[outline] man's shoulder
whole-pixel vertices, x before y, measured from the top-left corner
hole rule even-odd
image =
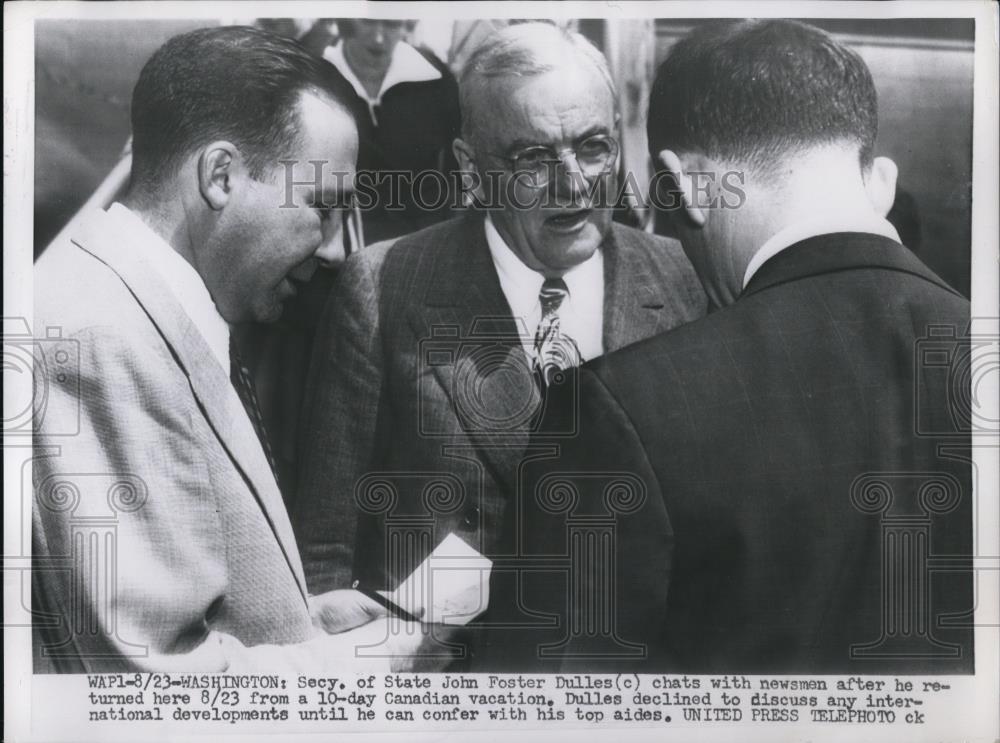
[[[840,345],[844,340],[831,329],[850,324],[854,339],[865,337],[887,344],[894,339],[910,346],[933,325],[943,325],[963,331],[969,325],[970,305],[964,297],[923,275],[872,265],[849,271],[822,272],[801,277],[746,296],[707,315],[604,356],[587,365],[604,380],[620,379],[624,370],[659,364],[685,376],[696,386],[706,380],[701,372],[712,364],[736,363],[737,355],[744,361],[787,352],[793,338],[815,347]],[[805,328],[827,328],[825,332],[802,333]],[[799,332],[789,333],[791,319]]]
[[[661,276],[669,283],[680,281],[691,285],[699,295],[702,289],[693,268],[685,254],[679,241],[675,239],[650,233],[628,226],[615,223],[612,227],[615,247],[625,259],[624,265],[633,267],[637,270]]]
[[[741,330],[740,310],[730,306],[644,339],[596,359],[588,364],[589,368],[603,377],[609,374],[613,377],[616,369],[641,367],[646,359],[655,360],[676,367],[690,365],[694,376],[700,361],[700,348],[711,354],[717,353],[725,355],[726,351],[725,339],[739,337]]]
[[[111,268],[83,249],[68,236],[50,245],[34,264],[33,273],[35,316],[46,321],[50,318],[69,325],[83,326],[94,321],[103,314],[112,317],[127,294],[117,276]]]
[[[113,268],[82,248],[69,236],[50,245],[34,264],[32,273],[34,289],[34,333],[43,337],[57,328],[62,337],[86,336],[98,339],[105,338],[133,342],[155,343],[159,337],[150,319],[136,298]]]
[[[427,268],[444,260],[456,260],[462,253],[470,248],[470,239],[477,227],[477,217],[473,214],[468,214],[429,226],[418,231],[367,246],[348,260],[348,267],[356,271],[366,271],[379,278],[379,283],[396,278],[409,282],[417,281],[427,276]],[[478,230],[482,230],[482,219],[478,217]]]
[[[461,241],[477,229],[482,232],[482,217],[471,212],[429,226],[408,234],[370,246],[361,252],[382,251],[387,258],[392,254],[392,260],[405,260],[412,251],[421,250],[432,250],[443,252],[455,250],[461,248]]]
[[[666,256],[672,259],[684,258],[683,250],[679,240],[647,232],[630,226],[617,223],[613,223],[612,228],[615,242],[621,249],[647,252],[654,257]]]
[[[674,239],[647,233],[631,227],[615,224],[613,228],[613,243],[615,252],[614,271],[619,275],[618,286],[631,287],[626,291],[635,291],[637,287],[643,287],[643,291],[662,299],[665,305],[675,313],[675,321],[670,325],[677,325],[704,316],[707,308],[707,300],[700,280],[678,241]]]

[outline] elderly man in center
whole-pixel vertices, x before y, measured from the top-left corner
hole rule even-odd
[[[527,437],[540,418],[546,385],[558,371],[704,316],[707,301],[689,262],[676,242],[612,223],[611,198],[617,187],[616,93],[604,57],[581,36],[547,24],[529,23],[501,30],[470,58],[460,77],[462,135],[453,148],[481,208],[350,258],[321,320],[307,391],[302,434],[303,458],[295,521],[310,590],[318,593],[359,579],[374,589],[393,589],[432,550],[452,533],[483,555],[495,555],[507,504],[504,491],[526,454]]]

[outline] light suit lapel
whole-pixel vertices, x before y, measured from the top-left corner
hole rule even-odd
[[[250,420],[233,386],[203,337],[160,277],[139,259],[124,236],[117,233],[112,217],[102,211],[83,223],[72,239],[75,244],[107,265],[120,277],[149,317],[173,352],[190,383],[193,392],[221,443],[247,481],[281,547],[304,598],[307,593],[301,562],[287,512],[273,475]]]

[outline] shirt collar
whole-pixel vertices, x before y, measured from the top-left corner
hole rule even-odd
[[[870,218],[845,220],[841,218],[828,216],[795,222],[779,231],[765,242],[752,257],[745,271],[742,287],[745,289],[754,275],[765,262],[787,248],[810,237],[841,232],[856,232],[876,234],[901,243],[896,229],[886,220],[873,214]]]
[[[219,313],[203,280],[194,267],[179,254],[135,213],[116,201],[108,208],[107,213],[125,234],[131,247],[161,278],[205,340],[228,376],[230,369],[229,346],[229,326]]]
[[[420,52],[408,43],[399,41],[394,48],[392,58],[378,94],[372,99],[346,59],[342,42],[326,47],[322,56],[334,65],[353,87],[358,95],[367,102],[372,119],[376,123],[374,108],[381,104],[382,98],[388,90],[398,84],[410,82],[423,82],[440,79],[443,75]]]
[[[484,222],[487,243],[504,293],[515,317],[528,317],[539,302],[539,296],[544,280],[544,276],[526,265],[509,247],[494,225],[488,213]],[[562,277],[566,283],[570,301],[575,297],[583,297],[596,286],[601,286],[603,281],[603,254],[599,248],[590,258],[568,270]]]

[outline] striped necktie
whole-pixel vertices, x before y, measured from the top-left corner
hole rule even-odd
[[[276,481],[280,487],[277,464],[269,441],[250,372],[243,362],[234,337],[230,333],[230,379],[254,428]]]
[[[560,332],[560,320],[558,309],[568,295],[567,285],[562,278],[551,278],[544,281],[539,295],[542,311],[542,315],[535,335],[534,348],[535,353],[534,366],[545,388],[551,384],[559,372],[579,365],[582,359],[574,339]]]

